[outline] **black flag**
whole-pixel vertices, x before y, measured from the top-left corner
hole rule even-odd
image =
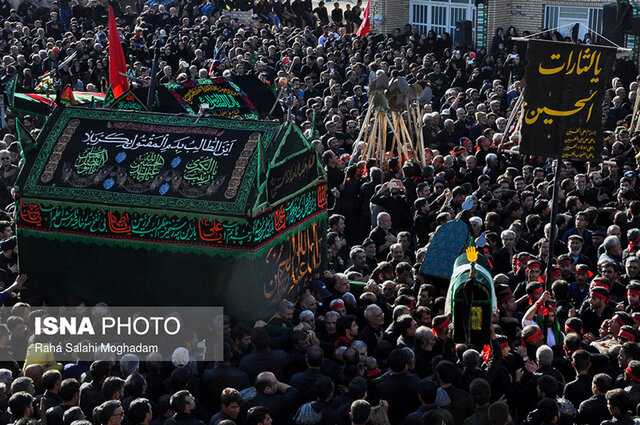
[[[603,146],[602,115],[602,104],[606,83],[610,81],[616,53],[616,48],[537,40],[531,40],[528,45],[527,56],[528,63],[525,73],[527,85],[524,94],[524,111],[520,152],[540,156],[578,160],[594,160],[600,157]]]

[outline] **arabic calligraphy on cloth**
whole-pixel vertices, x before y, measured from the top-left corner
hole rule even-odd
[[[525,72],[526,88],[524,94],[524,112],[520,152],[540,156],[579,160],[594,160],[600,157],[603,145],[602,116],[602,103],[607,82],[610,80],[616,53],[616,49],[608,47],[536,40],[530,40],[527,55],[528,64]]]

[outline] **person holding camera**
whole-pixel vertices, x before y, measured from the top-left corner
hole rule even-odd
[[[406,190],[400,179],[394,179],[383,184],[376,194],[372,197],[371,202],[382,207],[391,216],[391,221],[396,229],[402,231],[409,231],[411,224],[411,215],[410,217],[411,206],[406,195]]]

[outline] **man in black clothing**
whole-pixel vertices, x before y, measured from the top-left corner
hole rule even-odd
[[[90,367],[91,381],[82,384],[79,391],[79,404],[86,418],[92,418],[94,408],[103,402],[102,392],[102,385],[104,381],[110,373],[110,363],[107,361],[94,361]]]
[[[65,412],[78,404],[80,385],[76,379],[70,378],[71,379],[66,379],[59,384],[59,394],[62,404],[57,405],[46,410],[47,425],[64,425],[63,418]]]
[[[386,212],[380,212],[377,217],[377,226],[369,233],[369,238],[373,240],[376,246],[376,258],[380,261],[384,261],[388,255],[390,246],[397,242],[396,231],[391,228],[392,224],[391,216]]]
[[[239,364],[239,369],[246,373],[249,377],[249,382],[253,382],[259,373],[265,371],[271,371],[280,379],[284,379],[285,374],[284,370],[287,359],[287,354],[281,350],[271,350],[269,347],[269,336],[267,332],[264,328],[257,328],[253,330],[252,339],[252,344],[254,348],[254,352],[244,357]]]
[[[338,2],[334,3],[334,8],[331,13],[331,18],[334,25],[338,26],[338,27],[343,25],[343,12]]]
[[[578,350],[572,354],[572,363],[577,375],[575,379],[571,382],[567,383],[564,389],[564,397],[568,400],[575,406],[579,406],[580,402],[589,398],[592,393],[592,377],[589,373],[589,369],[591,366],[591,358],[588,352],[584,350]]]
[[[380,399],[385,400],[389,403],[389,409],[388,413],[389,419],[392,424],[398,424],[411,412],[419,406],[418,389],[419,378],[412,373],[408,372],[409,366],[409,360],[406,353],[403,349],[395,349],[389,354],[388,364],[391,369],[391,375],[387,376],[377,387]]]
[[[329,22],[328,12],[325,6],[323,1],[318,2],[318,7],[315,8],[314,11],[320,21],[320,24],[323,26],[327,25]]]
[[[172,395],[170,399],[170,403],[171,409],[175,412],[173,416],[165,421],[165,425],[205,425],[194,416],[192,412],[195,408],[195,399],[188,390],[181,390]]]
[[[489,407],[491,395],[491,388],[488,382],[482,378],[476,378],[471,383],[469,387],[471,395],[475,408],[473,415],[465,419],[463,425],[476,425],[489,424]]]
[[[604,320],[612,319],[614,311],[609,302],[609,292],[606,288],[600,287],[591,288],[589,300],[583,304],[578,312],[578,316],[583,320],[583,327],[585,334],[590,332],[597,337],[600,326]]]
[[[460,424],[469,416],[473,413],[473,405],[468,393],[462,389],[452,385],[459,373],[455,364],[447,360],[441,360],[436,366],[436,373],[435,375],[439,382],[441,387],[449,398],[450,403],[444,407],[451,412],[454,417],[456,424]]]
[[[632,425],[634,422],[633,418],[629,415],[628,411],[631,406],[629,404],[626,392],[622,389],[619,388],[608,391],[606,395],[607,404],[609,411],[612,415],[613,419],[603,421],[601,425]],[[635,414],[635,407],[634,409],[634,416]]]
[[[313,386],[315,392],[317,396],[317,401],[311,402],[309,407],[313,410],[313,413],[320,415],[320,420],[314,424],[319,425],[334,425],[339,423],[339,417],[336,411],[331,406],[330,401],[333,396],[335,388],[334,384],[329,377],[323,376],[317,380]],[[303,413],[303,411],[307,406],[303,405],[299,411],[299,413]]]
[[[152,416],[152,406],[149,400],[145,398],[137,398],[132,401],[127,410],[127,418],[135,425],[147,425],[151,422]]]
[[[607,403],[605,395],[613,385],[613,381],[611,377],[603,372],[594,376],[592,383],[592,388],[593,396],[580,403],[575,420],[576,424],[595,425],[600,425],[604,420],[612,418],[607,408]]]
[[[358,339],[366,343],[369,354],[375,354],[378,343],[382,340],[384,320],[385,320],[384,313],[380,307],[375,304],[371,304],[364,310],[364,317],[368,324],[359,333]]]
[[[242,398],[239,392],[233,388],[225,388],[222,392],[220,397],[221,411],[212,416],[209,422],[209,425],[217,425],[222,421],[228,419],[236,421],[239,415]]]
[[[435,411],[441,414],[444,418],[446,425],[454,425],[455,423],[453,416],[448,410],[441,408],[435,404],[438,391],[438,383],[426,378],[420,381],[418,385],[418,396],[422,406],[406,417],[402,425],[422,425],[423,423],[422,418],[424,414],[431,411]]]
[[[50,409],[59,405],[62,404],[62,399],[59,394],[61,384],[62,380],[60,372],[56,370],[48,370],[42,376],[42,384],[45,389],[45,391],[42,397],[43,409],[46,413]]]
[[[241,412],[246,413],[251,407],[258,406],[263,406],[267,407],[275,424],[284,424],[293,407],[297,401],[300,393],[294,388],[284,383],[278,381],[273,373],[269,372],[263,372],[257,376],[255,386],[256,390],[256,394],[253,398],[244,401],[241,407]]]
[[[230,364],[229,360],[230,356],[230,344],[224,344],[224,361],[216,362],[215,366],[204,371],[202,377],[202,392],[204,400],[209,400],[210,410],[210,414],[217,411],[220,407],[220,399],[219,395],[227,388],[233,388],[239,391],[244,389],[250,386],[248,375],[234,366]]]
[[[394,225],[397,230],[406,231],[410,230],[411,224],[411,217],[409,214],[411,206],[406,195],[406,191],[401,181],[396,179],[383,184],[380,190],[371,198],[371,202],[384,208],[389,214]]]
[[[299,402],[304,403],[309,402],[315,399],[314,385],[318,379],[324,376],[319,370],[324,360],[324,352],[320,347],[312,346],[307,349],[305,356],[307,367],[305,371],[294,374],[288,383],[300,392]]]

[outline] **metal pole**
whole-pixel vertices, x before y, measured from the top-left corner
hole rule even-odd
[[[56,105],[60,105],[61,99],[61,83],[62,83],[60,79],[58,66],[59,60],[59,50],[57,47],[53,49],[54,55],[54,67],[52,77],[53,77],[53,81],[56,97],[55,99]]]
[[[153,61],[150,78],[150,84],[148,90],[146,106],[146,111],[152,111],[153,102],[155,95],[156,81],[158,70],[159,57],[160,49],[160,42],[156,39],[154,43],[154,56]]]
[[[558,208],[558,195],[560,183],[560,167],[561,159],[557,158],[555,163],[554,180],[554,188],[552,198],[550,227],[549,244],[549,255],[547,265],[545,284],[547,290],[551,290],[551,277],[555,242],[557,237],[556,230],[556,223]]]

